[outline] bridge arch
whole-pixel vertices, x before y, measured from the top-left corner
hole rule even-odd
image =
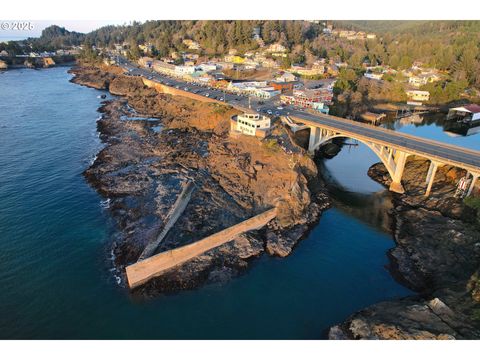
[[[327,142],[335,138],[350,138],[360,142],[365,145],[374,152],[386,168],[392,180],[389,190],[403,194],[404,190],[401,181],[406,160],[409,154],[392,148],[349,135],[346,135],[340,132],[324,129],[317,127],[311,127],[310,130],[309,152],[314,153],[319,148]]]

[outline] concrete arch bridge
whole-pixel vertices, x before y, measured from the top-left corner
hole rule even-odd
[[[451,165],[466,170],[471,181],[466,195],[470,195],[480,175],[480,152],[414,136],[341,118],[328,115],[313,115],[302,113],[299,117],[295,114],[289,116],[289,120],[310,127],[310,133],[308,151],[313,154],[319,147],[335,138],[341,137],[354,139],[364,144],[374,152],[386,167],[392,180],[389,190],[402,194],[404,190],[401,181],[405,168],[405,164],[409,156],[414,155],[429,159],[430,165],[426,179],[426,197],[430,193],[437,169],[444,165]]]

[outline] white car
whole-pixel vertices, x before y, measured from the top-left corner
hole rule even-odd
[[[267,110],[267,114],[272,115],[272,111],[271,110]]]
[[[211,95],[208,93],[206,93],[205,96],[208,97]]]
[[[276,108],[279,110],[283,110],[283,107],[280,106]]]

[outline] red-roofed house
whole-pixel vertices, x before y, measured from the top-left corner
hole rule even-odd
[[[480,105],[471,104],[466,105],[449,109],[447,117],[448,120],[453,119],[460,120],[464,122],[469,122],[480,121]]]

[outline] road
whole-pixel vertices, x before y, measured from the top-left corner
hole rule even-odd
[[[354,138],[357,134],[362,137],[367,137],[373,141],[401,149],[409,153],[421,155],[455,165],[480,174],[480,152],[401,133],[391,130],[328,115],[320,114],[313,114],[290,107],[281,107],[272,100],[253,100],[251,104],[252,109],[260,113],[265,113],[278,116],[292,116],[300,119],[302,123],[311,126],[318,125],[349,134]],[[249,108],[249,97],[227,93],[217,89],[186,82],[182,80],[157,73],[150,69],[140,68],[135,64],[123,59],[119,63],[133,76],[141,76],[159,82],[163,84],[225,102],[234,107]]]

